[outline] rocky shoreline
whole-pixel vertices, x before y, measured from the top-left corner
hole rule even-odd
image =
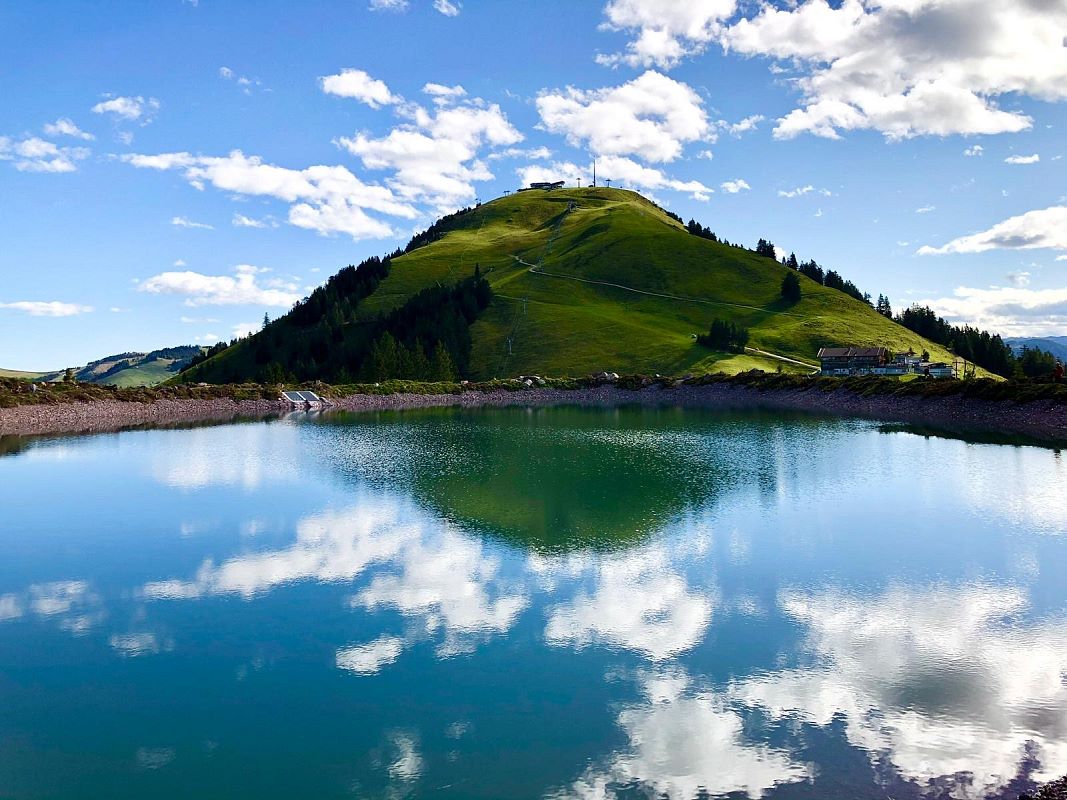
[[[484,407],[576,405],[594,407],[629,405],[735,410],[749,408],[782,411],[787,410],[852,417],[922,426],[957,434],[976,433],[1016,436],[1051,444],[1067,442],[1067,405],[1041,400],[1024,403],[986,400],[957,395],[939,397],[871,395],[867,397],[843,388],[828,392],[814,388],[764,389],[730,383],[664,387],[654,385],[641,389],[624,389],[609,385],[575,389],[534,388],[435,394],[355,394],[333,400],[333,408],[352,412],[443,407]],[[108,400],[0,408],[0,435],[24,435],[108,431],[131,427],[273,416],[288,412],[288,405],[279,401],[217,398],[127,402]]]

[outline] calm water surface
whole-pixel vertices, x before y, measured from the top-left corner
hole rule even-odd
[[[0,444],[0,773],[0,797],[728,798],[1000,798],[1067,771],[1067,466],[1055,451],[922,437],[857,421],[671,411],[512,410],[337,416]]]

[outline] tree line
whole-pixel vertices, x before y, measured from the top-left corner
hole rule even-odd
[[[749,340],[749,330],[731,322],[718,319],[714,319],[711,323],[708,333],[698,335],[696,340],[699,344],[714,350],[743,353]]]

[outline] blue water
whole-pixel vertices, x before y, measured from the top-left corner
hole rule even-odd
[[[0,442],[0,793],[1,798],[285,797],[440,798],[780,797],[785,798],[1005,798],[1067,771],[1067,469],[1058,451],[923,436],[870,423],[781,415],[639,410],[511,409],[310,417],[185,429]]]

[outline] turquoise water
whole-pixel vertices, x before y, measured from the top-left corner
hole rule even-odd
[[[0,443],[0,798],[354,797],[513,798],[967,798],[1012,797],[1036,781],[1067,774],[1067,468],[1055,450],[926,437],[865,422],[770,415],[635,410],[513,409],[312,417],[185,429]]]

